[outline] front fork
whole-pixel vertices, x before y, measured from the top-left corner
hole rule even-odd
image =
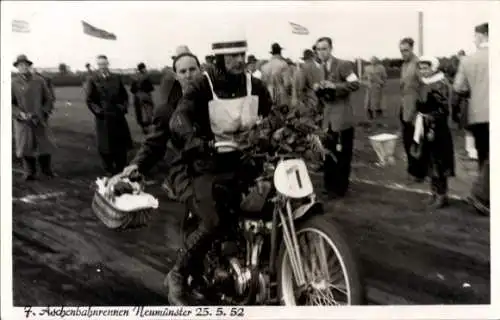
[[[291,266],[295,277],[296,283],[299,288],[303,288],[306,284],[306,279],[303,267],[301,254],[299,248],[297,236],[295,230],[294,219],[291,206],[290,199],[283,200],[281,201],[285,201],[285,205],[286,215],[283,211],[283,206],[276,206],[277,213],[278,213],[281,221],[283,232],[283,236],[287,253],[290,260]]]

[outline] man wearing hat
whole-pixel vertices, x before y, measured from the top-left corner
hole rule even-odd
[[[288,64],[282,56],[281,53],[283,49],[278,43],[273,43],[271,47],[271,58],[267,63],[263,65],[261,69],[263,82],[266,84],[275,105],[280,105],[289,104],[290,100],[291,86],[292,83]]]
[[[314,84],[319,83],[322,79],[321,70],[318,63],[315,60],[315,55],[311,49],[304,50],[301,60],[303,61],[302,66],[298,69],[295,77],[294,78],[294,101],[293,105],[304,115],[311,115],[318,111],[318,99],[314,90]]]
[[[19,55],[13,65],[18,69],[19,74],[12,79],[12,108],[16,156],[22,158],[26,180],[34,180],[36,177],[37,165],[36,160],[38,159],[42,173],[48,177],[54,177],[51,165],[51,154],[52,144],[48,135],[48,120],[53,108],[54,100],[46,81],[38,75],[30,72],[31,62],[26,55]]]
[[[133,95],[134,99],[134,106],[136,118],[138,124],[142,129],[143,133],[146,134],[149,132],[149,127],[152,123],[153,110],[154,106],[152,95],[153,90],[154,92],[154,87],[147,72],[145,64],[141,62],[137,67],[137,74],[133,77],[130,90]]]
[[[172,116],[170,124],[172,132],[172,139],[183,151],[179,160],[174,166],[188,169],[178,171],[177,177],[173,177],[175,192],[179,200],[187,205],[188,209],[200,218],[201,222],[199,227],[189,238],[184,255],[180,257],[166,279],[169,291],[168,297],[171,305],[191,304],[186,288],[187,274],[196,275],[195,262],[205,254],[212,240],[216,237],[219,219],[212,192],[213,183],[221,178],[235,180],[234,174],[241,164],[240,156],[231,149],[220,150],[214,157],[207,146],[210,141],[232,141],[238,133],[250,128],[263,116],[267,116],[270,111],[272,104],[268,91],[260,80],[253,77],[246,71],[245,58],[247,43],[243,33],[236,33],[212,44],[212,49],[215,56],[215,69],[204,73],[195,80],[183,96]],[[227,32],[238,32],[230,28]],[[238,177],[241,181],[246,177]]]
[[[247,69],[253,77],[260,79],[262,78],[262,74],[260,70],[257,69],[257,64],[258,60],[256,59],[254,55],[249,55],[247,59]]]
[[[202,65],[201,68],[203,71],[207,71],[210,68],[214,68],[215,61],[215,57],[212,55],[209,55],[205,56],[205,61]]]
[[[475,27],[475,43],[477,47],[477,51],[469,56],[463,57],[459,65],[457,73],[454,80],[453,88],[460,95],[469,97],[469,104],[460,104],[466,109],[458,111],[462,116],[455,116],[457,121],[463,121],[467,130],[471,132],[473,136],[478,156],[480,174],[472,190],[468,200],[477,210],[484,214],[489,214],[489,103],[489,46],[488,38],[489,34],[488,23],[484,23]]]
[[[130,130],[125,116],[128,108],[128,93],[119,74],[110,73],[108,58],[104,55],[97,56],[97,65],[99,69],[92,74],[87,84],[86,97],[87,106],[95,117],[97,144],[98,150],[100,155],[106,172],[112,175],[121,172],[126,165],[128,152],[132,147],[132,140]]]

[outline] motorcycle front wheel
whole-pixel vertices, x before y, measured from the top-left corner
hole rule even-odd
[[[283,242],[281,246],[279,257],[277,262],[278,270],[277,276],[278,296],[280,303],[287,306],[307,306],[311,305],[320,306],[351,305],[359,305],[363,303],[363,288],[361,283],[360,274],[356,260],[341,230],[327,217],[317,215],[296,225],[296,232],[303,270],[305,275],[306,285],[298,288],[288,254]]]

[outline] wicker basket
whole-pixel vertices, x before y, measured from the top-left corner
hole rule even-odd
[[[114,207],[103,195],[96,191],[93,198],[92,205],[92,209],[95,214],[108,228],[120,230],[138,228],[145,226],[150,221],[155,209],[151,208],[137,210],[135,211],[122,211]]]

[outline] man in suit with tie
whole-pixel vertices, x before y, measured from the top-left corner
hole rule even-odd
[[[462,58],[459,65],[457,73],[454,80],[453,88],[456,93],[460,95],[469,97],[469,103],[461,106],[466,106],[465,110],[459,110],[464,120],[466,129],[472,133],[474,140],[478,156],[480,174],[473,188],[469,197],[469,202],[483,214],[489,214],[489,60],[488,37],[488,22],[475,27],[475,43],[477,47],[477,51],[473,54]]]
[[[359,89],[360,85],[358,77],[354,72],[354,68],[351,62],[339,59],[332,55],[332,40],[328,37],[321,37],[316,43],[316,49],[321,67],[321,81],[315,84],[314,88],[318,96],[320,104],[323,110],[323,129],[329,134],[324,147],[330,150],[333,156],[327,156],[324,163],[324,181],[325,187],[330,196],[337,197],[344,197],[348,189],[352,158],[353,154],[354,132],[354,121],[353,110],[350,99],[351,93]]]

